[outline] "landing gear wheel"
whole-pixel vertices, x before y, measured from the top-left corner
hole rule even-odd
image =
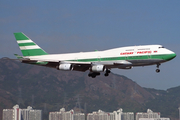
[[[89,77],[91,77],[91,74],[88,74]]]
[[[105,72],[109,74],[109,73],[112,71],[108,70]]]
[[[104,75],[104,76],[108,77],[106,76],[109,76],[109,74],[111,71],[107,69]]]
[[[159,66],[162,64],[158,63],[156,67],[157,67],[156,72],[159,73],[160,71]]]
[[[90,76],[93,78],[94,78],[97,76],[95,75]]]
[[[104,76],[106,76],[106,77],[110,75],[107,73],[105,73]]]
[[[101,74],[98,72],[91,72],[87,75],[90,77],[94,78],[99,75]]]
[[[156,69],[156,72],[159,73],[160,71],[160,69]]]

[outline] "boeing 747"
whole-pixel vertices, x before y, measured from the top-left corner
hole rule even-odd
[[[23,63],[38,65],[50,67],[55,68],[59,70],[70,71],[74,70],[75,71],[80,71],[84,72],[88,70],[89,70],[89,72],[88,76],[94,78],[99,75],[103,71],[105,76],[108,76],[112,68],[127,69],[131,69],[132,67],[141,66],[156,65],[157,67],[156,72],[159,73],[160,71],[159,66],[163,63],[171,60],[176,57],[176,54],[170,50],[167,49],[161,45],[149,45],[135,46],[121,47],[102,51],[86,52],[73,53],[63,54],[49,54],[46,52],[22,32],[18,33],[14,33],[16,39],[23,56],[18,56],[20,55],[15,54],[18,59],[19,60]]]

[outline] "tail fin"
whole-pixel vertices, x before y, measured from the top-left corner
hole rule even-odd
[[[19,33],[14,33],[14,35],[16,39],[20,49],[24,57],[25,56],[37,56],[42,55],[46,55],[48,54],[35,43],[23,33],[21,32]]]

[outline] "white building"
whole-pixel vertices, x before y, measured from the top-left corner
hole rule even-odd
[[[74,113],[73,117],[74,119],[72,120],[85,120],[85,114],[83,113]]]
[[[147,113],[140,112],[136,113],[136,120],[170,120],[170,118],[161,118],[160,113],[161,112],[153,112],[153,111],[149,109],[148,108]]]
[[[27,109],[21,109],[20,110],[19,105],[16,105],[12,108],[14,109],[3,109],[3,120],[42,120],[42,111],[40,110],[33,110],[32,107],[28,106]]]
[[[13,114],[13,120],[21,120],[21,112],[19,106],[20,105],[16,105],[12,108],[14,109]]]
[[[42,110],[30,110],[29,113],[29,120],[42,120]]]
[[[136,113],[136,120],[139,120],[141,118],[160,118],[160,113],[158,112],[153,112],[153,111],[149,109],[148,108],[147,113],[140,112]]]
[[[3,116],[2,120],[13,120],[13,118],[14,110],[12,109],[3,109]]]
[[[88,113],[87,118],[87,120],[134,120],[134,113],[131,112],[123,113],[123,111],[124,110],[120,109],[116,111],[115,111],[111,113],[112,112],[106,112],[99,110],[98,112]]]
[[[122,113],[121,118],[121,120],[134,120],[134,113],[132,112],[128,112],[126,113]]]
[[[65,112],[65,108],[61,108],[59,112],[50,112],[49,115],[49,120],[75,120],[73,119],[74,115],[74,110],[66,111]]]
[[[170,120],[170,118],[140,118],[140,120]]]

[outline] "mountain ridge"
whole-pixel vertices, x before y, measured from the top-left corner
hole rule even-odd
[[[0,89],[2,89],[0,93],[0,97],[3,97],[0,100],[0,110],[6,108],[10,108],[19,102],[20,107],[26,107],[30,105],[34,108],[40,109],[44,109],[44,105],[46,104],[48,111],[54,111],[64,107],[68,110],[77,107],[81,107],[83,110],[84,108],[82,104],[87,104],[87,112],[97,111],[95,110],[101,109],[105,111],[113,111],[117,109],[122,108],[126,111],[133,112],[142,111],[146,111],[147,108],[153,104],[151,102],[159,99],[159,96],[164,97],[167,92],[144,88],[140,86],[136,83],[130,79],[124,76],[111,73],[108,77],[100,76],[94,79],[87,76],[87,72],[63,71],[59,71],[55,69],[38,66],[32,65],[23,64],[16,61],[11,60],[7,59],[0,59]],[[154,110],[160,110],[155,107],[150,107]],[[78,98],[81,103],[81,106],[78,105]],[[47,117],[47,113],[43,113]],[[0,118],[2,115],[1,111]],[[173,116],[177,116],[176,114]],[[34,103],[31,102],[34,101]]]

